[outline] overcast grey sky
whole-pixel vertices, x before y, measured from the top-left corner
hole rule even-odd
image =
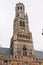
[[[10,45],[10,40],[12,36],[13,32],[13,22],[15,15],[15,7],[16,3],[20,2],[24,3],[25,7],[25,13],[26,11],[28,15],[29,23],[30,31],[32,32],[33,40],[34,49],[38,50],[42,50],[43,52],[43,38],[42,34],[43,22],[43,0],[0,0],[0,43],[1,47],[8,47],[9,49]]]

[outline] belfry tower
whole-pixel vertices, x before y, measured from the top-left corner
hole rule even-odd
[[[33,44],[32,35],[30,31],[29,30],[29,26],[28,17],[26,13],[25,12],[25,5],[24,7],[23,3],[18,3],[17,5],[16,3],[15,12],[15,17],[13,25],[13,35],[11,40],[11,44],[10,47],[12,48],[13,52],[13,57],[20,56],[30,56],[34,55],[34,51]]]

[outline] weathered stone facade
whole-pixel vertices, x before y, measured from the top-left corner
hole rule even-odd
[[[13,25],[13,35],[11,39],[11,42],[10,49],[5,49],[7,48],[4,49],[0,48],[0,65],[43,65],[43,52],[39,51],[35,51],[34,48],[33,43],[32,34],[29,29],[28,15],[25,13],[25,5],[24,7],[23,3],[18,3],[17,5],[16,3],[15,12],[15,17]],[[38,54],[39,52],[39,56]],[[37,52],[38,52],[38,53],[37,54]]]

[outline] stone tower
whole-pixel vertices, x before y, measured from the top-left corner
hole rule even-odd
[[[22,56],[30,56],[30,58],[33,54],[34,56],[34,51],[33,44],[32,35],[30,31],[29,32],[29,28],[28,17],[26,13],[25,15],[25,5],[24,7],[23,3],[18,3],[17,5],[16,3],[15,12],[15,17],[13,25],[13,35],[11,39],[11,43],[10,47],[12,48],[13,52],[13,57],[15,57],[19,56],[17,57]]]

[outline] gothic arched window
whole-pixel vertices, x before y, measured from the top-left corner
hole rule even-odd
[[[27,49],[24,45],[23,50],[23,55],[26,56],[27,56]]]
[[[19,10],[19,7],[16,8]]]
[[[24,44],[23,50],[27,50],[26,46]]]
[[[25,62],[24,65],[28,65],[28,62]]]
[[[20,21],[20,26],[25,27],[25,22],[21,20]]]

